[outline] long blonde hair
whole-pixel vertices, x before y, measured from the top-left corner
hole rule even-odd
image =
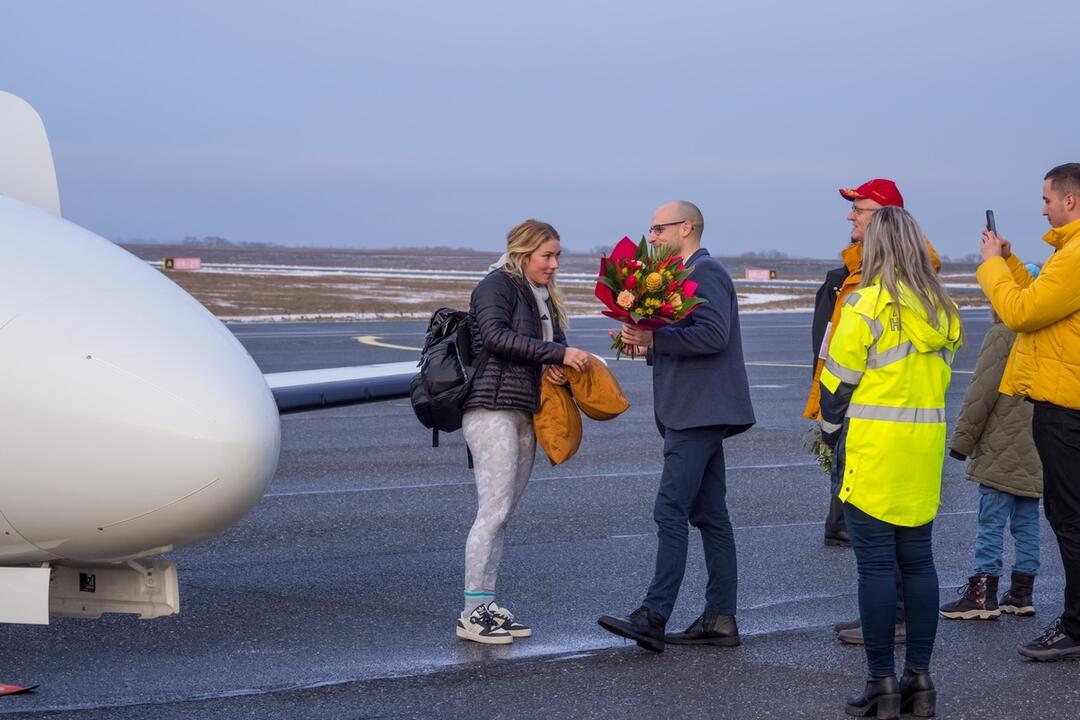
[[[561,237],[552,225],[533,219],[528,219],[511,229],[507,235],[507,246],[504,263],[501,269],[520,278],[527,283],[522,267],[526,258],[534,252],[545,242],[553,239],[559,241]],[[567,325],[567,317],[563,295],[557,285],[555,275],[551,279],[546,285],[559,328],[565,329]]]
[[[910,213],[900,207],[889,206],[876,210],[865,234],[862,263],[862,287],[867,287],[878,279],[890,295],[898,301],[900,284],[916,296],[925,310],[931,326],[940,329],[939,311],[944,311],[947,325],[955,318],[959,323],[959,310],[942,283],[932,265],[923,233]]]

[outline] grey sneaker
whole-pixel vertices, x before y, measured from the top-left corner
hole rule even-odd
[[[531,628],[517,621],[512,613],[505,608],[498,606],[493,600],[488,606],[488,610],[496,622],[496,627],[506,631],[514,638],[522,638],[529,637],[533,634]]]
[[[857,618],[855,620],[839,622],[833,625],[833,630],[836,634],[846,630],[857,628],[861,626],[861,619]]]
[[[499,622],[489,611],[487,605],[482,604],[475,608],[466,620],[457,619],[456,634],[459,638],[485,644],[507,644],[512,643],[513,639],[510,632],[500,627]]]
[[[1080,660],[1080,641],[1074,639],[1066,632],[1061,619],[1057,618],[1052,625],[1048,627],[1040,637],[1018,648],[1020,654],[1033,660],[1044,661]]]
[[[843,630],[837,633],[837,638],[842,642],[847,644],[860,645],[864,644],[863,630],[861,625],[857,627]],[[906,642],[906,623],[897,623],[895,627],[894,640],[894,644],[902,644]]]

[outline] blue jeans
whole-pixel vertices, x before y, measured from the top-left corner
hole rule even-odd
[[[734,615],[736,611],[737,567],[734,536],[726,505],[726,485],[723,440],[727,433],[727,427],[717,426],[677,430],[667,428],[664,433],[664,465],[654,509],[654,518],[658,528],[658,546],[654,576],[643,604],[667,618],[671,616],[684,575],[688,545],[688,524],[697,527],[701,533],[708,576],[705,613]]]
[[[1015,556],[1014,571],[1036,576],[1040,567],[1039,532],[1039,498],[1018,496],[990,488],[980,484],[978,488],[979,494],[979,510],[975,552],[976,574],[984,573],[995,576],[1002,575],[1003,560],[1004,527],[1008,523],[1015,542]]]
[[[932,522],[914,528],[893,525],[873,517],[845,502],[845,517],[858,568],[858,596],[869,674],[876,677],[895,675],[894,648],[894,625],[897,596],[895,566],[899,565],[902,578],[907,624],[906,666],[915,669],[928,669],[937,629],[939,596],[937,575],[932,552]]]

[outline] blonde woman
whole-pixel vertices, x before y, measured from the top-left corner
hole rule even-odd
[[[504,644],[532,634],[531,629],[516,619],[505,603],[495,603],[496,580],[503,547],[505,527],[532,473],[536,442],[532,420],[538,407],[542,375],[555,384],[565,384],[562,365],[585,370],[591,357],[586,351],[565,346],[566,311],[563,299],[555,280],[561,250],[559,235],[550,224],[528,219],[508,232],[506,251],[471,293],[470,310],[477,332],[473,339],[474,355],[482,365],[464,405],[463,432],[474,459],[479,507],[466,544],[464,607],[455,627],[459,638],[490,644]]]
[[[849,698],[845,711],[850,715],[896,718],[902,709],[920,716],[934,715],[936,693],[928,670],[937,627],[938,581],[932,553],[932,524],[938,509],[946,438],[945,397],[950,381],[952,358],[963,342],[959,312],[934,271],[922,232],[910,213],[896,206],[876,209],[865,234],[861,287],[845,301],[821,377],[821,421],[824,440],[835,447],[834,490],[844,505],[845,518],[858,566],[858,596],[869,674],[864,691]],[[894,665],[895,564],[900,567],[907,618],[906,664],[902,679],[897,683]]]

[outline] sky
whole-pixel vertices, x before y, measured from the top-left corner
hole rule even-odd
[[[994,208],[999,231],[1025,260],[1045,260],[1042,178],[1053,165],[1080,160],[1076,33],[1080,27],[1080,1],[912,0],[903,3],[682,0],[547,0],[543,2],[399,0],[378,2],[246,0],[166,3],[60,0],[0,4],[0,87],[29,101],[40,112],[51,139],[65,217],[111,239],[169,241],[212,235],[245,242],[341,247],[447,246],[494,250],[504,246],[507,229],[531,216],[554,224],[568,250],[586,251],[644,233],[654,207],[676,198],[699,204],[706,220],[704,245],[719,256],[771,249],[806,257],[835,257],[848,240],[847,206],[836,190],[875,177],[894,178],[922,229],[944,256],[977,253],[985,209]]]

